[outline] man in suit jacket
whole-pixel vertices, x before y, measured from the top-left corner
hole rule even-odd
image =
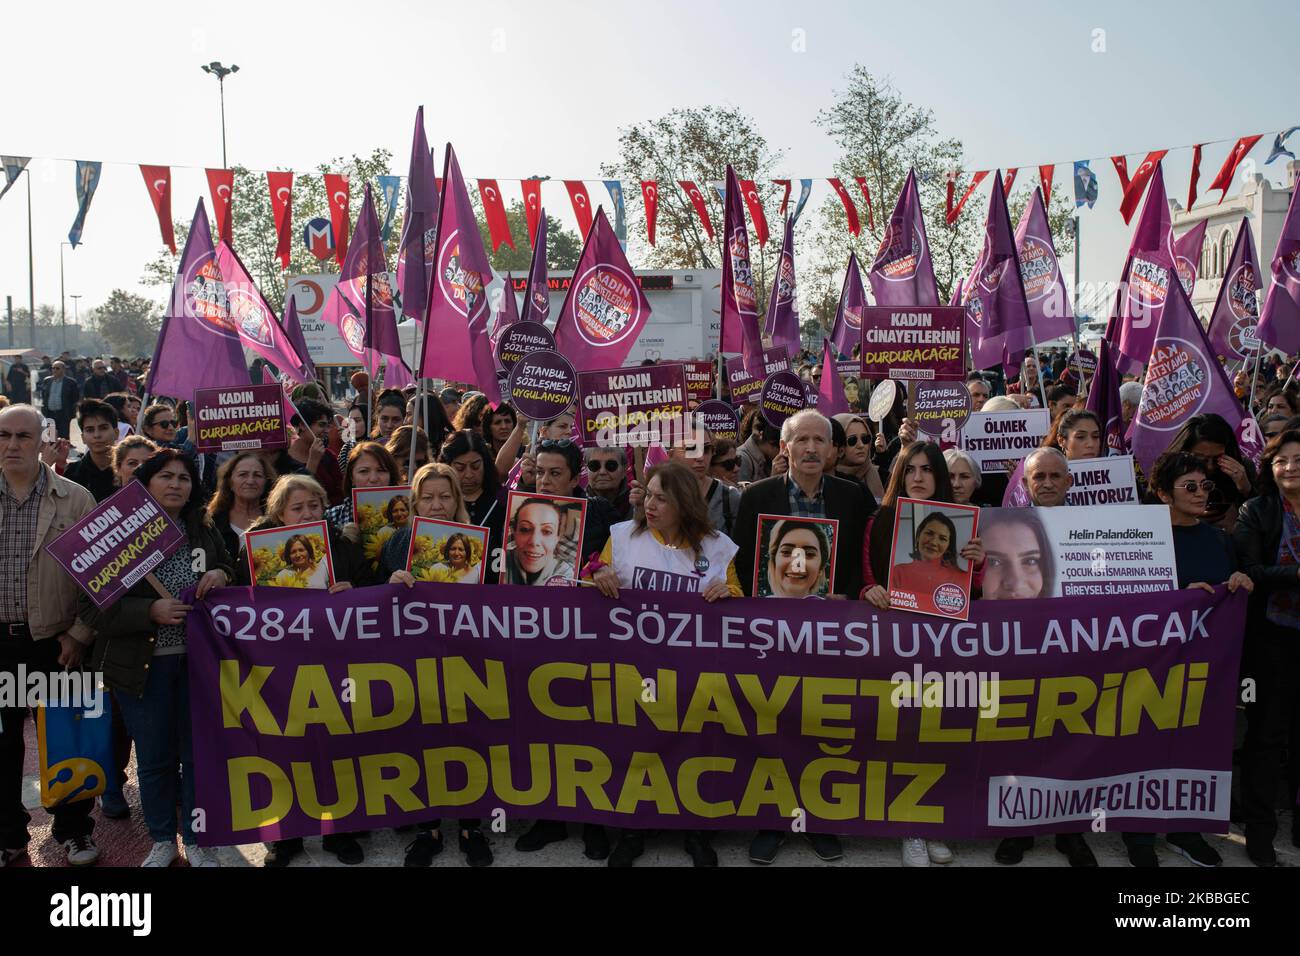
[[[735,521],[733,539],[739,548],[734,562],[742,586],[748,594],[753,583],[758,515],[765,514],[836,519],[839,523],[835,546],[835,571],[832,593],[856,599],[862,584],[862,546],[868,517],[875,512],[877,504],[872,496],[858,483],[823,474],[824,462],[835,453],[830,420],[814,410],[806,410],[788,418],[781,430],[780,449],[789,462],[788,472],[753,483],[742,493]]]
[[[41,391],[44,413],[55,422],[58,438],[69,438],[69,425],[75,413],[80,396],[80,389],[75,379],[66,374],[66,365],[61,359],[52,364],[52,374],[41,382]]]

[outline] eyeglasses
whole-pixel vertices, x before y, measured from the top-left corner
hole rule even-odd
[[[563,439],[546,439],[541,441],[539,445],[539,450],[565,449],[570,447],[574,447],[576,443],[570,439],[567,438]]]
[[[1199,490],[1207,493],[1215,488],[1215,483],[1207,478],[1198,482],[1189,480],[1175,485],[1175,488],[1182,490],[1188,493],[1194,493]]]
[[[714,467],[720,467],[730,471],[738,469],[739,465],[739,461],[738,457],[734,457],[721,461],[714,461]]]
[[[855,435],[847,437],[846,441],[847,447],[855,447],[860,443],[865,445],[870,443],[870,437],[864,435],[862,436]]]
[[[603,470],[610,472],[614,472],[623,467],[622,463],[616,459],[607,459],[603,461],[595,460],[587,461],[587,467],[590,472],[597,473]]]
[[[150,423],[149,427],[159,427],[169,429],[177,427],[177,422],[173,419],[159,419]]]

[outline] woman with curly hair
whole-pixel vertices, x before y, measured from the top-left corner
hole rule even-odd
[[[264,512],[267,497],[277,478],[275,471],[257,450],[247,450],[237,453],[219,467],[216,483],[216,492],[208,504],[207,513],[222,535],[228,551],[232,554],[238,554],[242,547],[246,531]]]

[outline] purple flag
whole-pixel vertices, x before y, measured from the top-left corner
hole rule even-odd
[[[321,320],[336,327],[344,343],[358,363],[364,367],[373,376],[377,375],[378,365],[374,357],[378,354],[366,348],[365,306],[354,302],[346,290],[343,282],[339,280],[331,292],[320,314]]]
[[[1132,451],[1139,465],[1148,474],[1155,460],[1166,451],[1173,436],[1193,415],[1212,413],[1222,416],[1235,431],[1243,454],[1257,460],[1263,444],[1255,419],[1245,415],[1222,366],[1216,359],[1209,341],[1180,283],[1172,282],[1156,331],[1140,404],[1134,416],[1131,434]]]
[[[1289,355],[1300,351],[1300,199],[1300,187],[1294,190],[1271,265],[1272,282],[1266,297],[1258,327],[1258,337],[1265,344],[1280,349]]]
[[[448,144],[439,210],[435,280],[431,291],[418,378],[433,378],[484,385],[478,378],[470,327],[480,320],[485,324],[489,304],[484,290],[491,271],[454,149]]]
[[[1149,358],[1160,321],[1175,275],[1175,257],[1169,207],[1164,186],[1162,166],[1157,164],[1131,244],[1113,314],[1106,336],[1117,346],[1116,364],[1121,372],[1139,371]]]
[[[967,315],[968,331],[977,367],[986,367],[1001,360],[1005,366],[1018,365],[1022,354],[1030,345],[1032,329],[1014,236],[1011,228],[999,170],[995,175],[986,223],[984,244],[970,279],[963,287]]]
[[[849,412],[850,408],[838,370],[833,348],[829,339],[823,339],[823,352],[822,371],[816,407],[817,411],[829,418],[837,414]]]
[[[282,407],[285,425],[290,425],[298,414],[297,407],[293,404],[289,390],[285,389],[284,384],[275,377],[267,366],[262,366],[263,384],[275,384],[281,386]],[[289,301],[293,301],[291,296]]]
[[[406,206],[397,269],[397,280],[401,294],[403,314],[423,321],[427,312],[433,278],[439,203],[433,160],[426,138],[422,106],[417,109],[410,162]],[[424,268],[408,268],[408,259],[412,266],[422,263]]]
[[[374,205],[370,186],[367,182],[362,206],[340,275],[339,283],[347,283],[354,293],[354,297],[366,310],[367,347],[381,355],[401,357],[401,349],[396,327],[396,317],[384,246],[380,234],[380,224]]]
[[[1015,240],[1024,290],[1036,342],[1042,342],[1071,335],[1075,330],[1069,292],[1063,280],[1049,222],[1040,191],[1035,189],[1016,229]]]
[[[1102,338],[1098,355],[1096,371],[1090,385],[1085,407],[1096,414],[1100,420],[1108,454],[1114,455],[1127,454],[1129,450],[1125,437],[1125,430],[1119,393],[1119,375],[1115,369],[1110,344]]]
[[[385,356],[383,387],[404,389],[406,386],[415,384],[415,380],[402,359],[389,356]]]
[[[852,357],[854,347],[860,345],[863,312],[866,306],[866,296],[855,254],[851,253],[832,330],[831,339],[832,345],[840,356]]]
[[[533,255],[526,288],[523,316],[526,320],[546,324],[550,314],[550,296],[548,282],[547,249],[548,239],[548,224],[544,208],[539,211],[539,219],[533,246]]]
[[[1259,313],[1257,297],[1262,281],[1248,217],[1242,216],[1231,257],[1218,293],[1208,328],[1210,342],[1221,361],[1240,361],[1254,357],[1259,345],[1258,332]]]
[[[291,294],[286,296],[287,302],[283,315],[282,327],[285,335],[302,363],[300,370],[308,381],[314,380],[316,376],[315,368],[306,343],[298,316],[295,297]]]
[[[747,371],[762,378],[762,345],[746,223],[740,188],[733,168],[728,164],[724,205],[723,262],[720,351],[743,354]]]
[[[191,400],[196,389],[248,384],[250,380],[239,333],[229,315],[222,276],[215,259],[209,224],[201,199],[197,205],[150,366],[146,393]]]
[[[939,304],[937,289],[914,170],[910,170],[882,239],[879,250],[868,277],[877,306],[935,306]]]
[[[621,367],[650,315],[650,306],[612,228],[600,208],[587,235],[579,262],[555,327],[556,350],[569,359],[578,372]]]
[[[507,329],[521,321],[518,305],[514,290],[512,275],[508,272],[505,279],[500,302],[500,307],[497,311],[491,335],[491,349],[494,356],[501,336]]]
[[[1175,271],[1186,293],[1191,297],[1197,276],[1203,243],[1209,220],[1204,219],[1174,241]]]
[[[784,347],[792,354],[797,353],[801,346],[794,253],[794,238],[793,219],[787,218],[782,246],[769,299],[764,331],[774,345]]]
[[[274,365],[299,384],[309,381],[302,371],[303,363],[297,351],[277,322],[272,311],[239,258],[224,237],[215,248],[215,260],[220,271],[226,296],[228,313],[245,346]]]

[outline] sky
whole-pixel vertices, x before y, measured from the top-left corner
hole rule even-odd
[[[157,222],[137,163],[173,166],[173,215],[185,219],[207,188],[202,168],[222,165],[218,85],[199,65],[214,60],[241,66],[225,83],[228,160],[255,169],[290,167],[305,173],[333,157],[388,147],[396,173],[405,174],[415,107],[424,104],[430,143],[454,142],[466,178],[585,178],[595,198],[601,163],[616,158],[618,129],[680,107],[725,103],[749,113],[772,147],[784,151],[784,176],[819,178],[812,206],[826,196],[838,147],[813,121],[857,62],[890,79],[906,99],[932,109],[939,133],[962,140],[967,170],[1030,166],[1055,162],[1057,189],[1070,188],[1070,162],[1088,157],[1101,180],[1098,206],[1082,213],[1082,278],[1098,282],[1118,279],[1131,234],[1117,211],[1121,190],[1107,156],[1127,152],[1132,170],[1149,149],[1229,139],[1204,151],[1202,194],[1238,135],[1266,133],[1251,155],[1268,179],[1281,183],[1286,160],[1262,165],[1275,132],[1300,122],[1293,95],[1300,4],[1249,0],[1226,10],[1205,2],[982,3],[744,2],[531,2],[312,4],[137,2],[127,8],[79,2],[15,5],[4,13],[6,33],[12,41],[0,61],[0,154],[31,155],[36,302],[59,307],[61,248],[68,297],[78,293],[83,313],[119,287],[163,300],[166,289],[138,285],[144,266],[161,248]],[[20,182],[0,201],[0,310],[10,294],[17,309],[28,304],[27,184]],[[73,159],[105,161],[79,249],[62,247],[76,213]],[[1164,167],[1169,196],[1185,200],[1190,164],[1189,148],[1172,151]],[[573,224],[562,184],[546,184],[543,202]],[[517,183],[501,183],[508,199],[518,193]]]

